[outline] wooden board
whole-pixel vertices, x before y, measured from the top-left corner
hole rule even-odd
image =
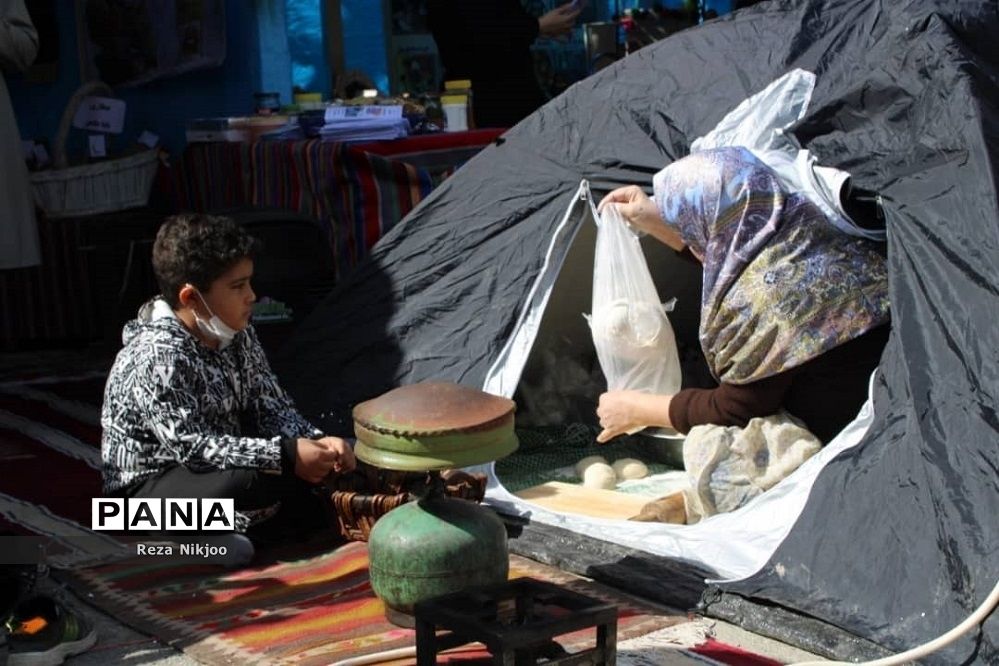
[[[551,481],[515,493],[516,496],[550,510],[565,513],[570,513],[602,518],[627,519],[638,514],[641,508],[652,498],[609,490],[586,488],[582,486],[563,482]]]

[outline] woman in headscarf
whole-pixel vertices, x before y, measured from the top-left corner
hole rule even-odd
[[[844,233],[806,196],[784,190],[775,172],[748,150],[735,147],[699,151],[664,168],[653,180],[654,200],[635,185],[614,190],[601,201],[600,208],[613,204],[633,228],[651,235],[680,253],[688,251],[704,265],[699,337],[707,364],[719,386],[712,389],[684,389],[672,395],[656,395],[630,391],[610,391],[601,395],[597,412],[601,425],[600,442],[648,426],[671,427],[683,433],[700,424],[745,426],[751,418],[775,414],[782,408],[799,419],[823,442],[829,441],[854,418],[866,398],[870,374],[877,365],[888,335],[889,308],[887,270],[881,247],[874,241]]]

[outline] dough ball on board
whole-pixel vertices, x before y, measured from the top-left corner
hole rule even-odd
[[[583,486],[588,488],[607,489],[612,489],[616,488],[617,482],[617,477],[612,467],[606,463],[597,462],[590,465],[584,470],[583,477]]]
[[[646,465],[640,460],[632,458],[623,458],[613,462],[612,469],[620,480],[642,479],[648,476],[649,471]]]
[[[583,458],[575,464],[574,469],[578,477],[582,479],[584,474],[585,469],[594,463],[600,463],[607,464],[607,460],[602,456],[595,455],[589,456]]]

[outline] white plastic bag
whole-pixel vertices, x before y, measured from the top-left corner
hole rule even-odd
[[[816,83],[815,73],[800,69],[794,69],[770,83],[765,88],[746,99],[724,116],[712,130],[691,142],[691,153],[728,146],[742,146],[753,152],[761,161],[776,172],[782,184],[788,191],[802,194],[825,214],[829,222],[846,234],[882,242],[887,238],[884,229],[871,230],[858,225],[844,212],[840,198],[842,186],[850,176],[846,171],[818,165],[816,156],[801,147],[796,137],[789,130],[806,115]]]
[[[794,69],[770,83],[762,90],[745,99],[735,108],[727,113],[711,131],[691,143],[691,153],[728,146],[742,146],[753,151],[783,151],[793,155],[801,148],[793,134],[786,132],[789,128],[804,117],[807,111],[815,85],[816,77],[813,73],[800,69]]]
[[[611,390],[627,389],[659,394],[673,394],[680,389],[681,373],[675,336],[650,274],[638,237],[623,220],[614,205],[609,205],[596,220],[598,227],[596,243],[592,297],[592,314],[587,317],[599,362]]]

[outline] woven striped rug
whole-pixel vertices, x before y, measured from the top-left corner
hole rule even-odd
[[[349,658],[415,645],[415,631],[392,626],[384,617],[384,606],[371,591],[368,575],[367,547],[362,543],[352,543],[324,552],[279,555],[279,561],[229,572],[206,566],[173,566],[161,559],[136,560],[71,572],[68,579],[80,591],[85,591],[96,605],[138,629],[154,635],[207,664],[239,663],[252,664],[328,664]],[[513,555],[510,577],[529,576],[552,581],[571,589],[619,605],[619,640],[640,636],[686,619],[659,612],[611,589]],[[593,643],[594,629],[561,637],[559,641],[566,649],[577,650]],[[451,659],[458,661],[482,657],[481,648],[452,651]]]
[[[415,644],[414,632],[386,622],[383,605],[370,590],[366,544],[354,543],[336,547],[321,538],[309,544],[290,544],[259,554],[252,565],[235,571],[204,564],[180,564],[165,557],[139,557],[112,538],[90,532],[90,498],[100,496],[98,407],[105,378],[98,372],[75,376],[0,382],[0,527],[51,539],[48,555],[58,577],[65,580],[85,599],[127,624],[181,650],[205,664],[330,664],[364,655],[409,648]],[[672,615],[613,589],[514,555],[511,559],[511,577],[532,576],[617,605],[619,612],[619,645],[692,624],[685,615]],[[777,663],[719,646],[706,633],[680,640],[657,638],[620,653],[622,664],[770,664]],[[451,650],[439,663],[480,661],[487,656],[480,645]],[[558,638],[563,647],[576,651],[592,644],[596,632],[589,630]],[[410,656],[379,663],[410,664],[415,660]]]

